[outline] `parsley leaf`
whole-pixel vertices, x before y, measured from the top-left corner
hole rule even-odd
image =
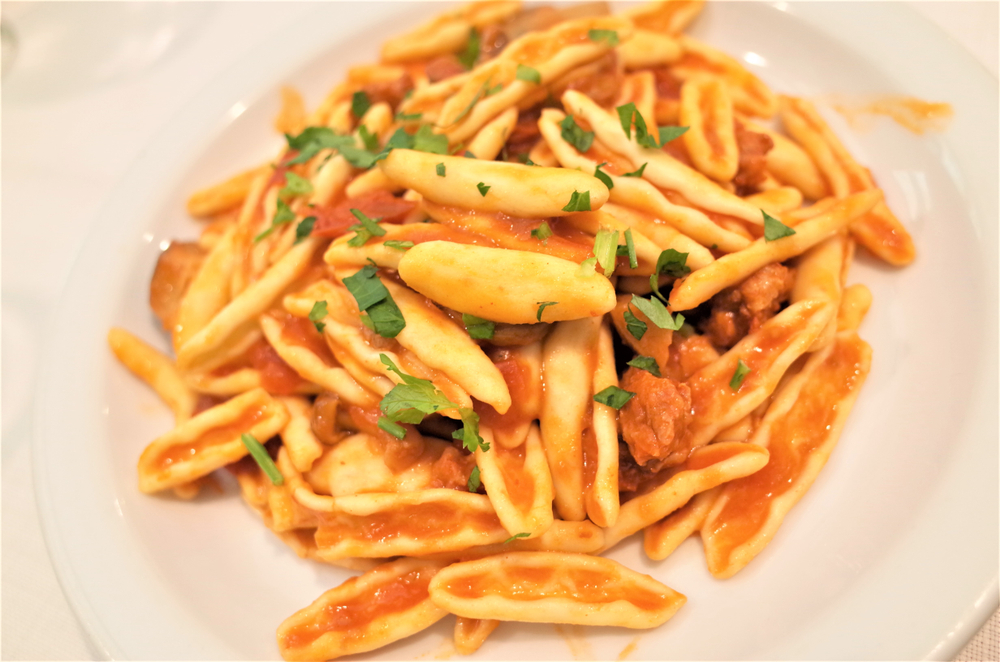
[[[675,316],[671,316],[670,312],[666,308],[657,298],[645,299],[633,294],[630,303],[634,305],[643,313],[659,328],[673,330],[679,330],[684,321],[684,316],[679,313]]]
[[[473,27],[470,31],[469,38],[463,51],[457,55],[458,60],[467,70],[471,70],[475,65],[480,53],[481,47],[481,42],[480,33]]]
[[[371,101],[366,93],[362,90],[353,93],[351,104],[352,113],[358,120],[362,117],[372,105]]]
[[[294,244],[297,244],[309,237],[317,219],[315,216],[309,216],[302,220],[296,227],[295,240]]]
[[[443,162],[436,165],[436,172],[437,176],[442,177],[446,177],[446,167]]]
[[[628,362],[627,365],[641,369],[646,371],[657,377],[662,377],[661,373],[655,358],[638,355]]]
[[[617,252],[618,238],[619,234],[617,230],[613,232],[602,227],[596,235],[594,245],[593,252],[604,272],[605,276],[610,277],[613,273],[615,269]]]
[[[463,424],[463,428],[453,433],[453,438],[462,439],[464,449],[474,452],[481,448],[484,452],[490,450],[490,444],[486,442],[479,434],[479,416],[472,409],[463,407],[458,409]]]
[[[482,197],[485,197],[488,191],[490,190],[491,186],[486,185],[482,182],[477,183],[477,187]]]
[[[623,130],[628,138],[631,138],[631,127],[634,122],[636,134],[636,140],[639,145],[650,148],[654,148],[658,147],[656,140],[648,131],[647,126],[644,119],[633,102],[616,107]]]
[[[295,218],[295,214],[285,202],[279,198],[276,205],[276,212],[272,220],[272,225],[268,228],[254,237],[254,243],[256,243],[272,233],[278,226],[292,222]]]
[[[471,472],[467,484],[467,488],[469,492],[474,493],[478,491],[481,484],[480,474],[480,470],[478,466],[475,466]]]
[[[735,391],[739,390],[745,378],[750,372],[750,368],[744,363],[742,359],[739,359],[735,370],[729,384],[731,389]]]
[[[586,152],[590,149],[595,137],[595,133],[591,131],[585,132],[575,121],[572,115],[568,115],[560,122],[561,132],[561,137],[575,148],[581,154]]]
[[[686,260],[689,254],[679,252],[674,249],[666,249],[659,254],[654,272],[650,277],[650,285],[656,295],[660,298],[666,300],[659,289],[658,275],[663,274],[674,277],[681,277],[690,273],[691,269],[686,264]]]
[[[356,235],[347,242],[348,246],[355,247],[363,246],[370,239],[374,236],[385,236],[386,230],[377,224],[378,219],[373,220],[368,217],[358,209],[352,209],[349,210],[361,223],[350,226],[349,230],[355,231]]]
[[[581,263],[576,275],[579,277],[588,277],[596,275],[596,271],[597,257],[592,257],[586,259]]]
[[[373,153],[377,152],[379,149],[378,138],[377,134],[370,133],[366,125],[362,124],[358,128],[359,137],[361,138],[366,150]]]
[[[588,39],[594,42],[606,41],[609,46],[613,47],[618,46],[620,42],[617,31],[611,30],[592,29],[588,31]]]
[[[534,238],[544,242],[554,234],[546,221],[543,221],[539,227],[531,231],[531,236]]]
[[[613,408],[619,410],[630,400],[635,396],[635,393],[620,388],[616,386],[609,386],[593,396],[594,401],[598,402]]]
[[[541,84],[541,77],[540,73],[537,69],[518,63],[516,71],[516,79],[537,84]]]
[[[283,476],[277,468],[264,446],[251,434],[246,433],[241,435],[241,441],[255,461],[274,485],[283,485],[284,481]]]
[[[379,335],[389,338],[395,337],[405,326],[405,321],[398,307],[385,287],[377,276],[377,271],[374,266],[366,265],[354,275],[343,279],[343,283],[351,293],[357,303],[360,311],[368,315],[362,315],[362,322],[371,323],[370,327]]]
[[[637,255],[636,252],[631,227],[625,230],[624,236],[626,243],[626,247],[630,268],[635,269],[638,267]]]
[[[392,421],[388,417],[382,416],[377,419],[377,426],[391,435],[401,440],[405,438],[406,434],[406,429],[401,425]]]
[[[404,122],[419,121],[422,117],[422,113],[417,113],[407,114],[400,111],[395,116],[396,121]]]
[[[660,127],[658,131],[660,144],[661,147],[667,143],[679,137],[688,131],[689,127],[683,126],[669,126],[665,127]]]
[[[380,362],[402,379],[403,383],[397,384],[384,396],[379,405],[380,409],[392,422],[418,424],[428,415],[446,409],[454,409],[459,407],[439,391],[430,380],[413,377],[402,372],[386,354],[380,353]]]
[[[326,325],[322,321],[328,314],[327,301],[323,300],[321,301],[316,301],[313,306],[308,315],[308,319],[312,321],[317,331],[322,332]]]
[[[407,250],[415,245],[414,242],[410,241],[389,240],[384,242],[384,246],[398,250],[403,251]]]
[[[443,134],[434,134],[430,124],[422,124],[413,137],[412,149],[423,152],[441,154],[447,154],[448,146],[448,138]]]
[[[642,178],[644,170],[649,163],[643,163],[638,169],[632,172],[627,173],[623,173],[623,177],[635,177]]]
[[[313,192],[313,187],[309,180],[289,171],[285,173],[286,180],[286,184],[283,188],[279,190],[279,198],[285,198],[300,195],[305,195]]]
[[[539,306],[537,311],[536,318],[541,323],[542,314],[545,308],[549,306],[555,305],[559,302],[553,301],[548,301],[546,302],[536,302]]]
[[[648,328],[645,322],[639,320],[628,308],[623,312],[623,316],[628,332],[637,340],[641,340]]]
[[[771,216],[765,211],[761,210],[764,218],[764,234],[765,242],[774,241],[778,239],[796,234],[795,230],[783,224],[778,220]]]
[[[530,533],[526,532],[522,532],[514,535],[509,538],[502,544],[506,544],[520,538],[526,538],[530,536]]]
[[[495,329],[495,323],[491,321],[472,315],[463,313],[462,317],[463,323],[471,338],[476,339],[484,339],[488,340],[493,338]]]
[[[575,191],[572,194],[569,202],[562,210],[567,212],[580,211],[591,211],[590,198],[590,193],[589,190],[582,193]]]
[[[600,180],[609,190],[613,189],[614,185],[609,175],[601,170],[601,167],[607,164],[607,162],[604,162],[596,166],[594,176]]]

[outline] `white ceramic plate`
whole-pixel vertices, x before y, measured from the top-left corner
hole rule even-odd
[[[710,4],[693,33],[742,59],[776,91],[805,96],[903,93],[953,104],[956,116],[946,134],[917,137],[884,120],[863,134],[828,116],[852,152],[871,169],[917,242],[918,260],[900,272],[860,256],[850,278],[870,285],[875,303],[860,332],[874,347],[873,370],[832,460],[766,551],[734,579],[718,582],[707,574],[697,540],[689,540],[665,563],[645,561],[634,541],[614,551],[613,556],[687,594],[689,602],[669,624],[650,632],[504,624],[478,653],[480,659],[615,657],[631,645],[630,659],[912,659],[951,658],[997,606],[998,511],[997,340],[997,83],[970,56],[906,7],[894,3]],[[181,204],[191,190],[272,156],[280,142],[270,130],[281,83],[304,89],[312,106],[351,64],[372,61],[383,38],[444,7],[364,3],[319,6],[294,39],[261,44],[250,58],[202,93],[149,147],[93,227],[58,308],[37,398],[36,483],[45,535],[64,590],[91,635],[113,658],[262,659],[278,657],[273,633],[282,620],[346,577],[342,570],[300,560],[265,528],[234,493],[187,502],[141,495],[136,488],[135,462],[146,443],[172,426],[172,418],[154,395],[116,364],[104,341],[108,327],[118,324],[165,348],[146,303],[148,281],[162,240],[197,235]],[[452,620],[446,619],[430,630],[378,653],[385,659],[447,654]]]

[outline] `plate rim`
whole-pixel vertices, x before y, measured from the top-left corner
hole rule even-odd
[[[281,44],[285,49],[269,49],[282,55],[271,59],[264,75],[245,61],[237,62],[192,96],[182,110],[175,114],[143,149],[90,224],[90,229],[75,257],[66,283],[47,321],[46,347],[65,348],[57,340],[71,337],[59,322],[60,311],[70,309],[70,300],[79,288],[77,277],[95,249],[105,250],[125,244],[113,231],[124,225],[124,213],[114,211],[117,202],[134,193],[137,181],[154,170],[168,175],[154,184],[142,184],[153,193],[153,200],[165,197],[171,181],[182,175],[184,163],[189,165],[197,150],[224,129],[233,118],[226,118],[225,110],[245,99],[254,104],[265,90],[316,58],[336,40],[345,39],[379,20],[377,11],[367,20],[345,22],[338,35],[320,20],[310,21],[292,50],[282,35],[275,33],[247,47],[246,51]],[[58,351],[44,356],[35,392],[32,449],[32,469],[40,522],[55,573],[66,597],[94,645],[110,658],[125,657],[125,652],[82,591],[72,557],[64,539],[65,531],[57,530],[54,500],[50,484],[52,465],[44,461],[51,452],[52,407],[44,396],[60,388]],[[937,39],[930,45],[949,59],[975,63],[974,69],[958,68],[964,73],[958,78],[984,79],[996,98],[997,79],[955,40],[911,7],[892,2],[877,9],[897,16],[907,25],[936,33]],[[925,656],[954,657],[996,609],[1000,601],[996,571],[981,591],[983,596],[969,618],[965,618]],[[793,5],[789,13],[817,27],[817,15],[823,16],[822,2]],[[867,58],[862,35],[852,34],[840,40]],[[126,271],[135,259],[134,248],[130,258],[124,257],[106,273]],[[332,11],[327,6],[306,15],[312,17]],[[996,278],[989,283],[989,292],[996,293]],[[996,238],[996,227],[986,224],[987,234],[992,228],[992,239]],[[986,376],[996,377],[996,363]],[[995,276],[996,263],[988,264]],[[996,176],[992,188],[996,193]]]

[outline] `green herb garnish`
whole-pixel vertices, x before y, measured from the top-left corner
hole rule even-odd
[[[771,216],[765,211],[761,210],[764,218],[764,234],[765,242],[770,242],[778,239],[796,234],[795,230],[785,225],[778,220]]]
[[[482,197],[485,197],[491,187],[487,185],[483,182],[478,182],[477,187]]]
[[[308,319],[312,321],[317,331],[322,332],[326,325],[322,321],[328,314],[327,301],[323,300],[321,301],[316,301],[308,314]]]
[[[351,104],[352,113],[358,120],[362,117],[372,105],[371,101],[367,94],[362,90],[353,93]]]
[[[349,230],[353,231],[357,234],[347,242],[348,246],[355,247],[363,246],[370,239],[374,236],[385,236],[386,230],[377,224],[380,219],[373,220],[368,217],[358,209],[350,209],[350,211],[361,223],[350,226]]]
[[[658,364],[654,358],[639,355],[635,357],[626,364],[646,371],[657,377],[662,377]]]
[[[545,308],[549,306],[555,305],[559,302],[553,301],[548,301],[546,302],[537,302],[537,305],[539,305],[536,316],[537,321],[541,323],[542,314]]]
[[[630,400],[635,396],[635,393],[620,388],[616,386],[609,386],[593,396],[595,401],[618,410],[619,410]]]
[[[600,180],[609,190],[614,188],[614,184],[609,175],[601,171],[601,167],[608,163],[604,162],[596,166],[594,176]]]
[[[561,132],[561,137],[578,151],[582,154],[588,151],[594,141],[595,133],[591,131],[587,132],[582,129],[575,121],[572,115],[568,115],[560,122]]]
[[[620,42],[619,37],[617,32],[613,30],[592,29],[588,31],[588,39],[594,42],[598,42],[605,41],[609,46],[613,47],[618,46]]]
[[[616,229],[614,232],[601,227],[596,236],[593,251],[596,258],[603,270],[605,276],[610,277],[614,272],[616,264],[617,249],[619,232]]]
[[[462,318],[465,327],[471,338],[489,340],[493,338],[495,329],[495,322],[490,321],[470,314],[463,313]]]
[[[481,484],[479,466],[473,468],[467,483],[467,488],[469,492],[473,493],[477,492]]]
[[[630,303],[646,315],[657,327],[676,331],[680,328],[684,321],[684,316],[679,313],[673,317],[660,300],[654,297],[649,299],[645,299],[633,294]]]
[[[735,370],[729,384],[731,389],[735,391],[739,390],[745,378],[750,372],[750,368],[744,363],[742,359],[739,359]]]
[[[541,225],[531,231],[531,236],[534,238],[544,242],[553,235],[553,233],[547,221],[543,221]]]
[[[590,193],[589,190],[582,193],[575,191],[572,194],[570,200],[562,210],[567,212],[582,211],[591,211],[590,198]]]
[[[515,75],[516,79],[537,84],[541,84],[541,77],[540,73],[537,69],[518,63]]]
[[[436,172],[437,176],[442,177],[446,177],[446,167],[443,162],[436,165]]]
[[[258,465],[264,472],[273,484],[278,486],[283,485],[284,481],[283,477],[264,447],[252,434],[246,433],[241,435],[242,442]]]

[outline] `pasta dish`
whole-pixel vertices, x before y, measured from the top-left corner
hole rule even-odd
[[[761,553],[828,459],[869,370],[872,350],[856,333],[872,301],[866,286],[846,283],[856,248],[897,268],[914,260],[914,244],[867,169],[854,159],[809,100],[776,94],[734,58],[684,33],[704,4],[697,0],[665,0],[613,13],[606,3],[526,8],[516,1],[494,0],[461,6],[383,44],[378,63],[354,66],[313,111],[288,87],[275,125],[285,143],[273,160],[192,194],[187,211],[203,223],[197,241],[171,243],[161,254],[150,285],[150,305],[172,341],[172,358],[121,328],[109,331],[108,342],[122,364],[152,388],[173,411],[177,425],[149,444],[138,460],[138,489],[189,499],[234,477],[243,499],[296,555],[357,573],[277,625],[277,650],[287,660],[329,659],[374,650],[455,615],[455,649],[472,654],[504,620],[650,629],[664,624],[685,604],[686,596],[601,554],[637,533],[650,560],[664,560],[688,537],[698,533],[713,577],[730,578]]]

